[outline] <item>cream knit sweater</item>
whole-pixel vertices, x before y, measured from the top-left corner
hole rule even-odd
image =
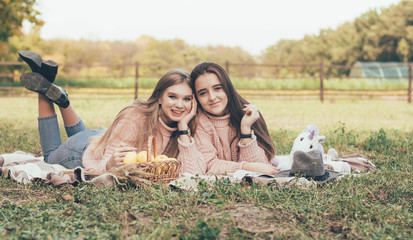
[[[179,151],[180,151],[178,158],[182,164],[181,173],[185,172],[202,175],[209,174],[218,174],[233,173],[238,170],[242,169],[243,164],[247,162],[261,162],[270,164],[264,150],[259,147],[255,136],[252,141],[245,145],[241,145],[239,136],[235,136],[236,132],[235,128],[230,125],[230,114],[220,117],[216,117],[199,111],[196,131],[190,143],[184,144],[178,140]],[[231,140],[235,137],[234,141],[231,144]]]
[[[147,143],[142,146],[137,146],[137,140],[140,134],[138,129],[142,129],[142,125],[146,125],[146,117],[141,114],[137,109],[130,108],[125,110],[121,117],[120,121],[116,124],[105,148],[105,151],[103,155],[88,148],[85,150],[82,161],[85,170],[90,171],[102,172],[106,171],[106,164],[114,153],[116,148],[120,147],[122,143],[124,146],[136,147],[140,151],[147,150]],[[157,132],[155,136],[157,140],[157,145],[158,153],[162,154],[168,143],[173,132],[178,129],[169,127],[159,117],[158,126],[161,132]]]

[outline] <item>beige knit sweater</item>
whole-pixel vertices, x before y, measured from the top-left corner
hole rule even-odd
[[[230,114],[220,117],[216,117],[200,112],[198,118],[196,132],[190,142],[192,143],[184,144],[178,140],[179,151],[180,151],[178,158],[182,163],[181,173],[185,172],[202,175],[207,174],[218,174],[233,173],[238,170],[242,169],[243,164],[247,162],[257,162],[270,163],[263,149],[259,146],[255,136],[252,141],[245,145],[241,145],[239,136],[236,136],[236,131],[234,127],[230,126]],[[235,137],[235,138],[231,145],[231,140]]]
[[[117,124],[116,124],[105,148],[104,154],[102,154],[89,148],[86,149],[83,156],[82,161],[85,170],[90,171],[102,172],[106,171],[106,164],[114,153],[116,148],[120,147],[122,143],[126,146],[135,147],[140,151],[147,150],[147,143],[142,146],[137,146],[137,140],[140,134],[138,129],[142,129],[142,125],[146,125],[146,117],[136,109],[130,108],[125,110]],[[160,131],[156,133],[158,154],[162,154],[168,143],[173,132],[178,129],[169,127],[160,118],[159,116],[158,127]]]

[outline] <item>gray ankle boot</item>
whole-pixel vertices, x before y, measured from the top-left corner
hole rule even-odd
[[[33,73],[25,73],[21,75],[20,80],[22,85],[29,90],[39,93],[43,95],[51,101],[63,108],[67,108],[70,104],[69,98],[67,93],[60,87],[54,84],[49,81],[39,73],[31,72]]]
[[[18,53],[21,58],[28,64],[32,71],[33,72],[39,73],[45,78],[52,83],[54,82],[58,71],[58,65],[56,62],[49,60],[44,61],[39,54],[34,52],[28,51],[19,51]]]

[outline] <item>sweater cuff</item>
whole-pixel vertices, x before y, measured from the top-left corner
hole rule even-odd
[[[242,161],[241,163],[240,161],[240,169],[237,170],[243,170],[243,167],[245,163],[248,163],[246,161]]]
[[[100,166],[100,171],[104,172],[108,171],[106,168],[107,163],[109,160],[105,161],[104,160]]]
[[[241,149],[239,150],[244,152],[242,153],[247,156],[251,156],[251,157],[256,155],[257,153],[257,148],[259,148],[258,143],[255,135],[253,138],[253,140],[246,144],[242,144],[240,140],[238,143],[238,147]]]
[[[195,157],[199,154],[195,144],[195,140],[191,137],[191,142],[186,144],[181,142],[178,138],[179,159],[186,159],[184,160],[192,159],[190,160],[197,158]]]
[[[243,148],[245,148],[251,145],[252,143],[257,142],[257,140],[256,136],[253,136],[252,139],[253,140],[245,144],[241,143],[241,141],[238,142],[238,147]]]
[[[240,170],[242,170],[243,166],[246,162],[231,162],[235,164],[231,164],[230,167],[229,172],[226,174],[232,174],[237,171]]]
[[[182,143],[178,138],[178,144],[179,152],[178,159],[181,163],[181,170],[180,168],[181,173],[183,173],[188,172],[186,173],[205,175],[206,171],[206,165],[195,145],[195,141],[191,136],[191,142],[186,144]]]
[[[99,161],[99,164],[97,164],[93,166],[91,161],[89,161],[86,167],[82,160],[83,167],[85,170],[85,171],[102,172],[102,173],[107,171],[106,166],[107,161]],[[93,167],[90,166],[92,165]]]
[[[178,139],[178,146],[181,148],[182,147],[186,148],[194,146],[195,142],[194,138],[192,136],[188,136],[190,137],[190,143],[182,143],[179,139],[178,137],[177,141]]]

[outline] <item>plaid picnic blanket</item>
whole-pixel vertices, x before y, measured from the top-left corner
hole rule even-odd
[[[125,185],[125,183],[120,182],[114,174],[108,173],[99,174],[88,172],[80,167],[71,170],[57,164],[49,164],[43,161],[43,157],[38,157],[32,154],[21,151],[17,151],[13,153],[0,155],[0,174],[2,177],[9,178],[17,182],[25,184],[34,181],[41,181],[55,185],[70,184],[76,185],[81,182],[85,182],[90,183],[98,187],[112,187]],[[303,178],[292,177],[276,178],[272,176],[263,175],[251,172],[240,170],[231,175],[213,176],[201,176],[184,173],[181,177],[169,183],[170,187],[186,190],[191,190],[196,191],[198,183],[201,179],[209,184],[212,184],[219,179],[225,178],[234,183],[244,181],[251,183],[264,184],[275,184],[279,187],[288,187],[295,186],[305,189],[309,189],[317,187],[317,182]],[[365,156],[358,154],[352,154],[333,159],[333,161],[339,161],[348,163],[351,167],[351,174],[357,174],[366,173],[370,172],[374,173],[376,169],[373,163]]]
[[[36,157],[35,155],[21,151],[17,151],[13,153],[0,155],[0,174],[2,177],[9,178],[17,182],[25,184],[34,181],[41,181],[55,185],[72,184],[76,185],[80,182],[87,182],[99,187],[113,187],[119,184],[121,184],[115,175],[108,173],[100,174],[88,173],[83,168],[79,167],[75,169],[68,169],[58,164],[49,164],[43,161],[43,157]]]

